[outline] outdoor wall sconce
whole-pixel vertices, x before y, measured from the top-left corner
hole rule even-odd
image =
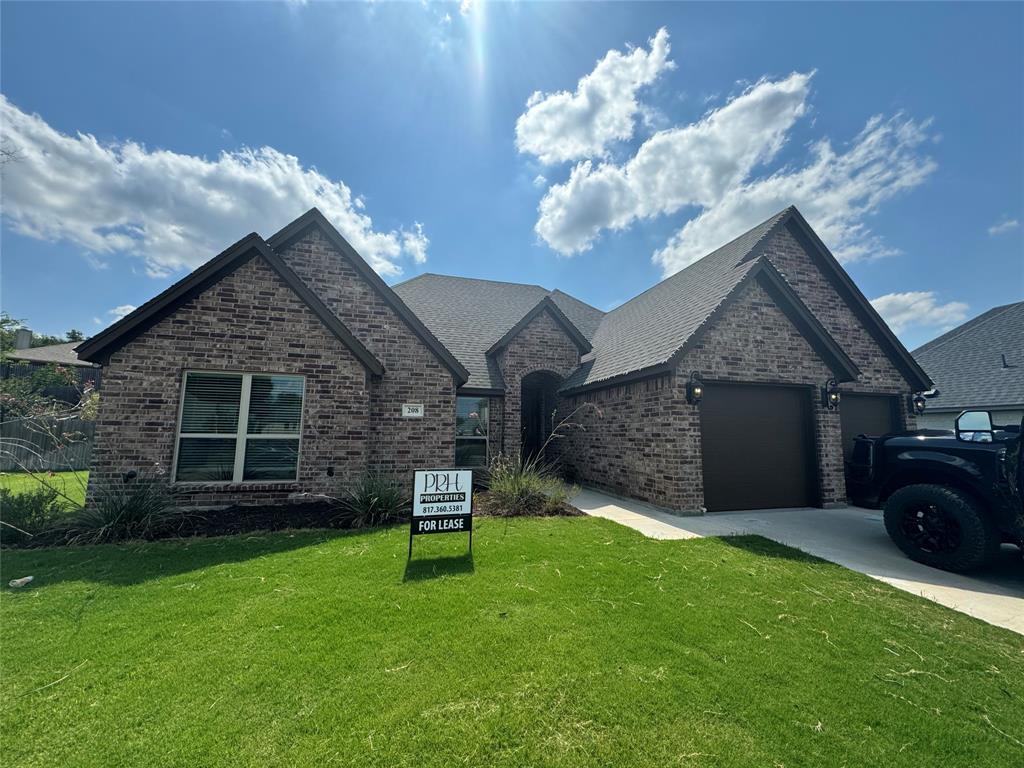
[[[688,403],[692,405],[697,405],[701,402],[703,395],[703,382],[699,371],[693,371],[690,376],[690,379],[686,386],[686,398]]]
[[[916,415],[920,415],[924,413],[926,406],[926,400],[923,393],[914,393],[908,397],[908,408]]]
[[[836,379],[830,378],[822,389],[822,405],[826,410],[833,411],[838,409],[841,398],[841,394]]]

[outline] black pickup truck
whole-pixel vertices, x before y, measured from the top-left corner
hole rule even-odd
[[[1024,466],[1022,462],[1022,424],[994,426],[988,411],[965,411],[957,418],[955,431],[927,430],[874,437],[858,436],[847,467],[848,492],[854,504],[883,509],[886,531],[899,548],[912,559],[939,568],[960,572],[975,570],[992,561],[1004,541],[1024,548]]]

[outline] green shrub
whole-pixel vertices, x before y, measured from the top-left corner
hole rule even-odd
[[[0,544],[7,545],[26,544],[50,530],[66,516],[69,506],[55,489],[45,486],[40,486],[34,489],[16,493],[6,488],[0,489]]]
[[[573,489],[560,478],[552,466],[532,458],[521,460],[499,454],[491,463],[486,474],[486,484],[493,503],[494,513],[508,516],[529,515],[550,515],[560,513],[573,494]]]
[[[71,520],[65,532],[66,542],[74,544],[94,544],[133,539],[150,539],[172,534],[182,529],[189,521],[190,513],[173,508],[164,480],[157,478],[140,476],[121,480],[115,485],[100,492],[94,501],[78,512]]]
[[[338,500],[341,513],[341,520],[350,527],[359,528],[389,524],[406,519],[411,503],[411,498],[407,490],[391,476],[377,472],[368,472],[361,477],[353,487],[348,490],[342,498]]]

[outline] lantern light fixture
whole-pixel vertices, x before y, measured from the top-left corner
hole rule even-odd
[[[924,393],[914,393],[908,397],[908,405],[910,410],[916,415],[920,415],[924,413],[926,406],[926,401]]]
[[[692,405],[697,405],[701,402],[703,395],[703,382],[699,371],[692,371],[689,381],[686,386],[686,398],[688,403]]]
[[[830,378],[826,382],[821,391],[822,399],[822,404],[825,409],[831,411],[837,410],[839,406],[841,398],[841,393],[838,386],[838,382],[834,378]]]

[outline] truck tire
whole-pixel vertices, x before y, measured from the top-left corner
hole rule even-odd
[[[917,484],[904,487],[893,493],[885,503],[884,512],[885,527],[891,539],[911,559],[933,567],[956,572],[968,572],[983,567],[991,561],[999,550],[1000,540],[979,504],[969,496],[951,487],[928,484]]]

